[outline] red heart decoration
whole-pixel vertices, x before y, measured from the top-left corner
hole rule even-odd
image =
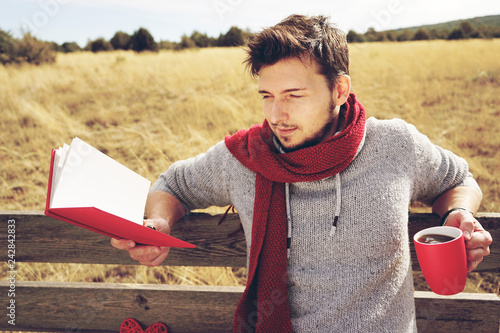
[[[146,329],[145,333],[167,333],[167,328],[165,324],[159,322],[152,325]]]
[[[120,333],[167,333],[167,328],[165,324],[159,322],[154,324],[149,327],[144,331],[140,325],[135,319],[129,318],[128,318],[121,324],[120,329]]]

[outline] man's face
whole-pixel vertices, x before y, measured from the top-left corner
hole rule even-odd
[[[315,60],[292,58],[279,61],[275,64],[261,68],[259,72],[259,92],[263,98],[263,112],[274,134],[279,140],[285,151],[292,151],[315,145],[334,134],[336,130],[339,107],[334,105],[334,91],[329,90],[326,78],[319,73],[319,68]]]

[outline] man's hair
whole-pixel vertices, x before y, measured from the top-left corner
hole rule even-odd
[[[310,58],[316,60],[320,68],[320,74],[324,75],[327,80],[329,88],[332,89],[335,82],[339,75],[349,75],[349,58],[348,47],[345,33],[340,29],[330,24],[328,18],[324,16],[315,16],[311,17],[300,15],[291,15],[276,25],[265,29],[251,37],[247,44],[247,57],[244,62],[253,76],[257,76],[261,68],[276,63],[281,60],[292,58],[306,59]]]

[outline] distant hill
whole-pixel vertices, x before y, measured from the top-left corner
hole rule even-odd
[[[500,28],[500,15],[491,15],[489,16],[477,17],[468,19],[458,20],[435,24],[403,28],[392,30],[398,32],[398,31],[407,30],[413,32],[417,31],[418,29],[423,28],[429,31],[434,29],[439,31],[446,30],[450,31],[459,27],[462,22],[468,21],[476,28],[483,26],[486,26],[490,28]]]
[[[415,40],[431,40],[436,39],[453,40],[475,38],[500,38],[500,15],[489,15],[491,16],[476,17],[468,19],[450,21],[442,23],[410,27],[381,31],[377,31],[373,28],[369,28],[364,34],[359,34],[351,29],[347,34],[348,43],[371,42],[398,41],[399,42]]]

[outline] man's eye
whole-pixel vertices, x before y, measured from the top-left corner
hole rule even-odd
[[[291,98],[298,99],[303,97],[304,96],[296,95],[290,95]]]
[[[263,94],[262,99],[267,99],[271,97],[270,95],[264,95]]]

